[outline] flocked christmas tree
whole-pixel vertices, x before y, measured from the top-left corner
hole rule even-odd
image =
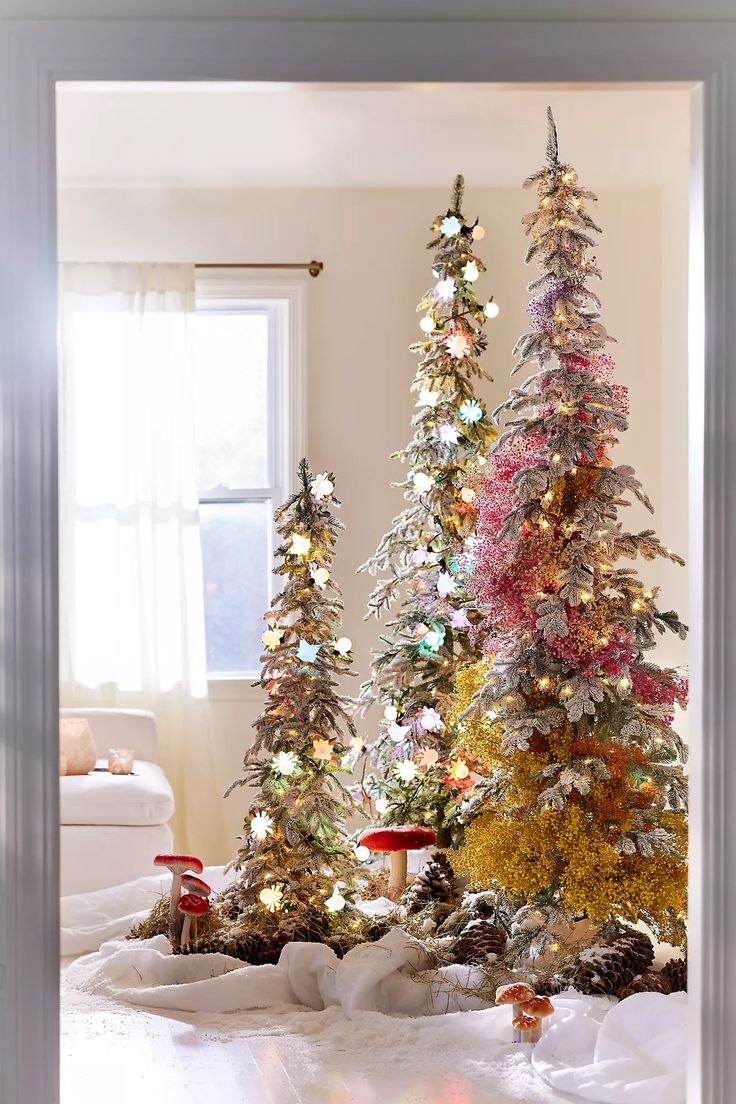
[[[686,881],[685,748],[672,727],[676,705],[685,705],[686,683],[676,670],[659,667],[646,657],[661,632],[686,633],[676,613],[661,610],[656,589],[647,587],[627,560],[663,558],[683,563],[651,530],[629,533],[617,518],[629,495],[652,508],[631,466],[613,463],[610,450],[627,426],[627,392],[613,380],[614,363],[604,350],[609,340],[590,281],[601,276],[591,252],[597,227],[585,209],[594,196],[579,185],[575,169],[559,161],[556,130],[550,113],[547,165],[525,183],[538,189],[538,205],[524,220],[530,240],[527,260],[537,262],[542,274],[531,284],[530,331],[517,343],[518,369],[536,362],[537,370],[503,404],[509,419],[479,483],[477,536],[466,556],[471,588],[489,617],[488,658],[460,673],[454,715],[463,717],[462,746],[482,761],[492,782],[482,815],[471,824],[457,862],[479,886],[499,885],[514,898],[598,923],[616,919],[648,921],[656,933],[677,942],[683,935]]]
[[[300,461],[298,489],[275,514],[276,527],[282,541],[275,554],[278,562],[275,573],[283,577],[283,585],[265,618],[263,667],[259,682],[269,699],[254,725],[256,736],[244,759],[244,773],[227,792],[244,785],[255,790],[245,822],[243,842],[233,865],[238,877],[221,899],[221,910],[232,920],[243,918],[266,930],[286,923],[295,939],[324,935],[327,920],[344,910],[358,865],[345,828],[346,812],[354,807],[345,783],[347,776],[343,760],[359,743],[352,720],[350,702],[338,691],[338,680],[347,673],[352,660],[350,639],[341,635],[342,596],[331,575],[335,542],[342,525],[334,516],[333,473],[312,474],[306,460]]]
[[[379,616],[398,603],[372,662],[371,679],[361,688],[364,707],[378,700],[385,707],[380,735],[371,748],[372,769],[363,785],[385,823],[418,823],[435,827],[445,842],[457,827],[457,816],[471,771],[466,760],[450,756],[455,738],[444,711],[458,665],[479,654],[474,625],[478,617],[453,552],[456,542],[472,532],[475,524],[474,492],[465,475],[477,459],[481,463],[495,432],[472,386],[477,378],[490,379],[478,362],[487,342],[482,326],[499,312],[495,302],[479,303],[474,286],[485,268],[473,248],[484,232],[477,222],[468,222],[462,212],[463,178],[456,178],[451,207],[434,221],[432,274],[436,280],[418,307],[423,339],[411,348],[421,357],[411,391],[417,396],[413,438],[406,448],[395,454],[409,469],[400,486],[408,503],[363,569],[380,577],[369,599],[369,615]]]

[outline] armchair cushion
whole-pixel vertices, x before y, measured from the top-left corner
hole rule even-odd
[[[165,824],[174,813],[174,799],[171,787],[161,768],[157,764],[136,759],[133,775],[111,775],[106,770],[93,772],[87,775],[60,777],[61,825],[111,825],[140,826]],[[106,767],[106,759],[99,759],[97,767]]]

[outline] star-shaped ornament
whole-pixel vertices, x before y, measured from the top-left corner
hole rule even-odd
[[[309,663],[315,663],[320,649],[320,644],[311,644],[301,638],[297,651],[297,656],[302,662]]]
[[[467,608],[465,607],[458,608],[460,609],[453,610],[450,622],[451,627],[455,629],[461,629],[470,627],[470,623],[468,619]]]
[[[389,725],[388,734],[391,740],[397,743],[404,741],[411,734],[411,726],[402,726],[395,721],[394,721]]]
[[[455,445],[458,441],[460,436],[460,432],[457,427],[450,423],[444,422],[437,429],[437,438],[444,444]]]
[[[312,757],[316,760],[321,761],[328,761],[332,758],[333,748],[332,743],[327,739],[316,737],[313,741]]]
[[[426,748],[419,753],[418,760],[421,766],[428,770],[433,768],[437,763],[439,759],[439,752],[434,748]]]
[[[444,571],[439,573],[437,584],[437,590],[440,596],[444,598],[455,592],[457,588],[456,582],[450,573]]]
[[[451,300],[454,296],[456,289],[455,281],[451,276],[438,281],[434,289],[435,297],[440,301],[445,302]]]
[[[443,236],[448,237],[457,235],[461,231],[462,224],[456,215],[448,215],[440,222],[440,231]]]

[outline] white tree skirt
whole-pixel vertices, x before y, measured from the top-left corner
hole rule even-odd
[[[556,1010],[542,1039],[529,1056],[529,1047],[510,1044],[511,1029],[509,1008],[487,1008],[472,992],[474,969],[451,965],[435,972],[429,980],[415,980],[413,975],[426,964],[420,944],[396,929],[377,943],[356,947],[340,961],[329,948],[319,944],[290,944],[284,949],[278,965],[250,966],[224,955],[173,956],[165,936],[133,943],[114,939],[67,967],[66,988],[139,1008],[156,1008],[202,1015],[240,1014],[255,1010],[280,1009],[278,1021],[305,1013],[283,1012],[286,1005],[306,1007],[329,1015],[328,1033],[343,1038],[347,1019],[355,1030],[360,1022],[361,1053],[369,1046],[363,1028],[366,1015],[387,1037],[392,1062],[408,1022],[418,1043],[409,1058],[420,1073],[438,1045],[443,1048],[451,1036],[465,1052],[464,1062],[487,1064],[496,1079],[500,1063],[512,1079],[517,1076],[521,1053],[524,1065],[560,1093],[602,1104],[679,1104],[685,1100],[686,995],[639,994],[623,1002],[569,992],[554,999]],[[122,934],[111,930],[115,924],[129,926],[131,917],[146,909],[145,894],[151,895],[152,885],[134,884],[63,902],[63,953],[75,953],[101,937]],[[536,1099],[510,1094],[498,1102]],[[387,1015],[411,1019],[385,1021]],[[427,1025],[440,1023],[439,1034]]]

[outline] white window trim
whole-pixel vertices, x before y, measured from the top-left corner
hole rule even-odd
[[[306,275],[299,277],[274,269],[252,271],[225,266],[216,268],[199,268],[196,273],[196,307],[198,311],[208,309],[208,303],[217,311],[235,310],[246,302],[249,306],[270,305],[276,300],[286,305],[288,321],[285,344],[278,352],[282,367],[269,380],[269,423],[287,427],[286,431],[271,438],[270,478],[276,508],[294,488],[297,464],[306,451],[307,335],[307,280],[313,278]],[[256,676],[257,672],[242,674],[213,673],[208,675],[209,688],[215,693],[218,684],[228,684],[229,693],[243,694]],[[269,569],[269,595],[273,596],[276,581]],[[275,548],[275,532],[270,543]],[[256,692],[252,691],[245,696],[249,698]]]

